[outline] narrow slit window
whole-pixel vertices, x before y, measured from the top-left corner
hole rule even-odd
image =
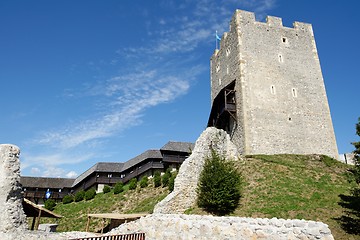
[[[275,95],[276,94],[275,87],[274,85],[271,85],[271,94]]]
[[[281,63],[283,62],[283,57],[280,53],[278,56],[280,64]]]
[[[297,97],[297,92],[295,88],[292,88],[292,95],[293,97]]]
[[[231,52],[230,49],[230,47],[226,49],[226,56],[229,56]]]
[[[220,70],[220,64],[217,64],[216,68],[216,72],[219,72]]]

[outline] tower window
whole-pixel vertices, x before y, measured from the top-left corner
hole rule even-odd
[[[218,84],[221,85],[222,81],[221,83],[221,78],[218,79]]]
[[[283,43],[287,43],[288,42],[287,38],[283,37],[282,36],[282,41]]]
[[[276,94],[275,87],[274,85],[271,85],[271,94],[275,95]]]
[[[280,64],[281,63],[283,62],[283,57],[280,53],[278,56]]]
[[[220,64],[217,64],[216,68],[216,72],[219,72],[220,70]]]
[[[297,97],[297,92],[295,88],[292,88],[292,95],[293,97]]]
[[[226,56],[229,56],[231,52],[230,49],[230,48],[229,46],[226,50]]]

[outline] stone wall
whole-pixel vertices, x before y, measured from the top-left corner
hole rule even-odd
[[[230,240],[234,239],[270,239],[274,240],[287,239],[291,240],[300,239],[304,240],[309,239],[318,239],[329,240],[334,239],[329,228],[326,224],[319,222],[301,220],[267,219],[241,218],[237,217],[221,217],[193,215],[175,214],[154,214],[142,218],[136,221],[124,224],[110,232],[109,234],[141,232],[146,232],[146,240],[171,239],[197,240],[202,239],[211,240],[226,239]]]
[[[174,184],[174,191],[170,193],[167,197],[155,206],[154,213],[184,213],[185,210],[192,207],[196,202],[197,197],[196,190],[200,174],[202,170],[206,158],[211,156],[211,148],[219,154],[229,159],[239,160],[236,146],[231,141],[229,136],[225,131],[210,127],[205,130],[200,136],[196,142],[192,153],[182,164],[180,168]]]

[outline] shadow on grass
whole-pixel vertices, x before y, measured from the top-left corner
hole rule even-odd
[[[353,195],[346,195],[340,194],[339,196],[341,200],[338,204],[344,208],[344,215],[339,218],[335,218],[335,219],[341,226],[343,230],[350,234],[359,235],[360,235],[360,189],[353,191]]]

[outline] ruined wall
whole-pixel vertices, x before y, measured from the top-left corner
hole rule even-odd
[[[198,184],[199,177],[206,159],[211,155],[211,148],[219,154],[229,159],[238,159],[238,154],[236,146],[231,141],[229,136],[225,131],[210,127],[203,132],[197,140],[191,155],[183,162],[180,168],[174,184],[174,190],[164,199],[155,206],[154,213],[181,213],[195,205],[197,197],[196,189]]]
[[[273,240],[290,239],[316,240],[314,239],[330,240],[334,239],[329,228],[326,224],[319,222],[300,220],[288,220],[272,218],[273,219],[261,219],[233,217],[221,217],[177,214],[154,214],[142,218],[136,221],[124,224],[108,233],[110,234],[140,232],[145,232],[147,240],[168,239],[182,239],[186,240],[197,239],[215,240],[222,239],[234,240],[243,239],[271,239]]]
[[[283,27],[281,18],[273,17],[268,17],[265,23],[256,21],[253,13],[237,10],[230,23],[230,31],[224,34],[221,41],[219,50],[215,52],[211,59],[211,95],[213,100],[223,87],[235,80],[237,112],[237,126],[232,139],[242,154],[270,154],[283,153],[306,154],[323,154],[337,158],[338,152],[318,55],[311,24],[295,22],[293,28]]]
[[[22,200],[21,187],[19,183],[20,177],[20,166],[19,157],[20,151],[18,147],[14,145],[6,144],[0,144],[0,214],[0,231],[5,233],[20,230],[26,230],[26,217],[23,211],[22,206]]]

